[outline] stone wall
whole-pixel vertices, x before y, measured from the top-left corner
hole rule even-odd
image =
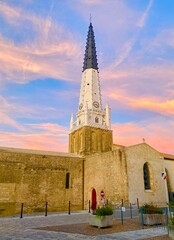
[[[92,153],[112,151],[112,131],[110,130],[101,129],[87,126],[85,126],[81,128],[77,130],[76,130],[69,134],[69,152],[83,155],[88,155]]]
[[[120,150],[112,151],[100,154],[95,154],[91,156],[86,157],[85,162],[85,185],[84,183],[85,189],[85,206],[87,206],[88,202],[91,198],[92,189],[94,188],[97,193],[97,204],[100,205],[101,203],[100,192],[103,190],[105,194],[105,200],[114,205],[120,205],[122,198],[126,204],[128,201],[128,193],[127,170],[127,165],[125,157],[124,152]]]
[[[170,192],[174,192],[174,160],[166,160],[165,158],[164,163],[164,167],[166,171],[167,175],[168,191]]]
[[[153,203],[157,205],[165,205],[167,201],[165,185],[165,181],[162,179],[161,174],[164,170],[164,161],[160,154],[154,149],[145,143],[140,144],[136,145],[126,148],[126,153],[128,173],[128,181],[129,199],[130,203],[136,203],[138,197],[140,205],[144,204],[145,203]],[[151,189],[147,190],[145,190],[144,183],[144,178],[143,167],[145,163],[147,163],[149,167],[150,173],[150,179]]]
[[[68,154],[59,156],[54,155],[54,156],[42,154],[25,153],[7,152],[1,152],[0,153],[0,215],[13,215],[20,212],[21,203],[24,203],[24,213],[28,212],[28,213],[44,211],[45,207],[45,202],[48,202],[48,211],[68,211],[68,202],[71,200],[72,210],[79,209],[83,209],[83,158],[70,156]],[[66,189],[66,173],[70,172],[70,182],[69,189]]]

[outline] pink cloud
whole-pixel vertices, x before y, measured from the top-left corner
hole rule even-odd
[[[132,123],[134,122],[122,123],[116,123],[112,124],[112,127],[114,135],[114,143],[120,144],[126,146],[128,146],[136,144],[143,142],[143,138],[145,139],[146,143],[150,145],[160,152],[173,153],[174,155],[174,138],[173,140],[174,125],[172,121],[169,121],[165,122],[161,119],[160,118],[156,119],[151,119],[151,121],[142,122],[138,122]]]
[[[2,6],[0,12],[10,24],[18,24],[17,29],[20,32],[25,25],[26,19],[31,25],[31,35],[33,35],[33,42],[29,43],[27,37],[24,43],[20,44],[16,44],[0,35],[0,46],[1,50],[0,61],[0,81],[10,81],[20,83],[25,83],[32,80],[45,77],[74,81],[77,72],[80,67],[80,63],[79,58],[83,59],[82,55],[81,46],[79,43],[79,38],[78,34],[74,35],[71,31],[67,29],[60,24],[53,22],[50,16],[45,19],[23,10],[23,9],[12,6],[5,3],[0,3],[0,7]],[[72,64],[72,58],[73,60],[73,67]]]
[[[174,100],[164,100],[163,98],[159,97],[139,97],[129,96],[124,93],[121,91],[117,91],[116,93],[112,92],[107,93],[107,94],[111,100],[111,101],[114,106],[114,101],[116,100],[120,102],[120,104],[127,108],[136,109],[147,110],[152,112],[162,114],[160,115],[173,116],[174,114]]]
[[[32,130],[39,131],[37,130],[41,131],[45,131],[44,132],[51,135],[52,134],[56,136],[61,136],[66,137],[68,135],[69,131],[70,130],[65,127],[58,124],[50,123],[40,123],[38,124],[28,124],[26,125],[32,129]]]
[[[67,152],[68,150],[68,141],[67,137],[63,138],[61,137],[60,139],[59,137],[55,135],[45,134],[27,134],[13,133],[9,133],[1,132],[0,145],[0,146],[9,147],[23,148],[30,149],[44,150],[62,152]]]
[[[154,98],[141,99],[142,98],[138,99],[134,100],[136,101],[130,101],[130,105],[134,108],[144,109],[158,113],[162,114],[160,115],[173,116],[174,114],[174,100],[169,100],[164,102],[160,101],[156,101],[158,100]]]
[[[16,133],[8,132],[1,132],[0,145],[0,146],[13,147],[21,148],[34,149],[43,150],[56,151],[60,151],[67,152],[68,150],[68,135],[69,131],[67,128],[57,124],[49,123],[42,123],[38,124],[26,124],[25,127],[25,131]]]
[[[0,112],[0,121],[1,127],[5,125],[6,126],[10,126],[17,129],[21,131],[23,131],[25,128],[14,119],[11,115],[13,115],[10,113],[15,112],[16,108],[17,109],[14,104],[12,104],[4,98],[5,97],[0,96],[0,103],[1,107]]]
[[[77,44],[72,42],[63,42],[55,43],[51,45],[49,43],[42,48],[38,47],[38,42],[36,45],[32,44],[32,46],[17,46],[1,37],[0,40],[1,55],[0,56],[0,81],[4,81],[6,80],[21,83],[25,83],[34,79],[44,77],[50,77],[60,79],[68,80],[72,80],[76,79],[73,75],[75,71],[72,68],[71,60],[72,58],[76,59],[79,55],[79,48]],[[75,66],[77,62],[74,62],[74,66]],[[76,69],[80,69],[77,66]],[[66,70],[69,69],[69,71]]]
[[[173,80],[174,74],[171,64],[170,64],[149,65],[151,66],[143,65],[139,65],[135,68],[136,67],[127,66],[121,69],[114,70],[109,68],[102,70],[100,75],[102,80],[101,83],[103,83],[103,95],[107,100],[114,108],[115,104],[115,101],[121,105],[119,106],[129,109],[143,109],[147,110],[164,115],[169,116],[173,116],[174,112],[174,103],[173,99],[174,89],[174,84]]]
[[[11,24],[16,24],[16,18],[17,20],[20,16],[21,18],[21,10],[18,8],[12,7],[4,2],[0,2],[0,12],[5,19]]]

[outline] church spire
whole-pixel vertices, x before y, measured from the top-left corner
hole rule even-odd
[[[95,41],[94,33],[92,23],[90,22],[87,38],[85,54],[84,59],[83,68],[83,72],[87,69],[88,69],[92,68],[98,70],[97,56],[96,52]]]
[[[81,84],[78,110],[76,115],[76,119],[71,120],[70,128],[72,132],[73,131],[82,127],[83,126],[88,126],[103,129],[110,130],[110,109],[108,106],[103,112],[102,106],[101,93],[99,76],[97,58],[95,43],[94,33],[92,24],[90,21],[87,38],[84,61],[82,76]]]
[[[80,91],[78,110],[75,117],[72,115],[70,123],[69,146],[69,150],[71,153],[75,153],[84,155],[99,152],[104,152],[112,150],[112,132],[110,129],[110,108],[108,104],[104,110],[102,108],[101,93],[99,76],[97,58],[95,43],[94,33],[92,24],[90,18],[90,22],[87,37],[84,59],[82,75]]]

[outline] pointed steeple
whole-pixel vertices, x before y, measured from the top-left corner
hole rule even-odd
[[[95,42],[93,27],[90,19],[90,23],[87,36],[86,49],[85,51],[83,67],[81,83],[79,101],[78,110],[74,119],[73,115],[71,118],[69,140],[69,152],[78,154],[85,155],[98,152],[106,152],[112,150],[112,132],[110,129],[110,109],[108,104],[103,111],[102,104],[100,83]]]
[[[92,23],[90,22],[87,38],[85,54],[84,59],[83,68],[83,72],[87,69],[88,69],[92,68],[97,70],[98,71],[97,55],[96,53],[95,40],[93,28]]]
[[[95,43],[93,27],[91,21],[88,30],[86,48],[83,68],[81,84],[79,102],[78,110],[76,115],[76,119],[72,118],[70,126],[71,131],[73,131],[84,126],[96,127],[97,128],[109,130],[110,128],[110,109],[108,106],[103,112],[102,105],[100,83],[99,76],[97,59]]]

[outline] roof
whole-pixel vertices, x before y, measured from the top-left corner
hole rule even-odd
[[[98,70],[97,56],[96,53],[95,40],[93,28],[92,23],[90,23],[87,37],[86,47],[84,59],[83,68],[83,72],[87,69],[92,68]]]
[[[164,159],[174,160],[174,155],[165,153],[160,153],[160,155],[164,157]]]
[[[145,142],[141,143],[135,144],[134,145],[126,146],[126,147],[121,145],[115,144],[113,144],[113,147],[117,148],[118,147],[132,148],[132,147],[145,144],[149,146],[149,147],[153,149],[161,155],[164,159],[169,160],[174,160],[174,155],[172,154],[162,153],[158,151],[154,148]]]
[[[38,150],[26,149],[16,148],[4,147],[0,147],[0,153],[3,152],[19,153],[30,154],[44,155],[55,156],[69,157],[73,158],[71,157],[78,158],[83,158],[79,155],[71,153],[59,152],[46,151]]]
[[[126,147],[123,145],[117,144],[113,144],[113,146],[120,147]]]
[[[125,146],[117,144],[113,144],[112,147],[113,150],[125,148]]]

